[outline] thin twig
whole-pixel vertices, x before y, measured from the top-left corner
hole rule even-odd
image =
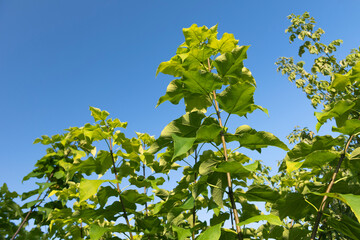
[[[128,219],[127,213],[124,204],[123,200],[121,196],[121,192],[120,187],[118,182],[116,182],[117,188],[119,195],[119,200],[122,207],[122,209],[124,213],[124,217],[128,227],[131,228],[130,223]],[[118,180],[117,170],[116,169],[115,162],[112,150],[112,142],[110,137],[109,139],[109,143],[111,158],[113,163],[113,167],[114,171],[115,179]],[[129,230],[130,239],[133,240],[132,232]]]
[[[344,150],[340,157],[339,161],[335,170],[332,176],[332,178],[329,184],[325,193],[330,193],[332,187],[334,183],[338,172],[345,157],[347,151],[349,147],[350,143],[354,136],[355,135],[351,135],[351,136],[347,142]],[[323,214],[323,210],[324,210],[326,205],[326,201],[328,197],[329,196],[325,195],[324,196],[320,205],[314,225],[311,237],[311,240],[314,240],[316,236],[317,232],[320,222],[321,218]]]
[[[11,240],[15,239],[15,238],[23,226],[27,221],[30,214],[32,213],[33,209],[37,208],[44,200],[47,194],[45,194],[44,198],[42,200],[32,207],[31,207],[29,211],[19,226],[17,230],[12,237]],[[52,177],[54,173],[55,172],[52,172],[47,181],[48,183],[49,181]],[[37,198],[36,201],[38,201],[39,200],[42,193],[40,193]]]
[[[193,220],[193,228],[195,227],[196,221],[196,198],[194,198],[194,206],[192,210]],[[195,150],[194,167],[197,163],[198,153],[196,149]],[[194,184],[196,184],[197,180],[197,175],[195,171],[194,176]],[[195,240],[195,231],[193,231],[192,234],[192,239]]]

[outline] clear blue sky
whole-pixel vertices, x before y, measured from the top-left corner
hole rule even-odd
[[[109,111],[111,115],[129,123],[126,133],[130,138],[136,130],[158,136],[165,125],[184,113],[184,105],[174,106],[166,103],[155,109],[156,102],[165,91],[171,77],[164,75],[155,76],[156,69],[160,62],[168,60],[183,41],[182,29],[193,24],[212,26],[219,23],[219,33],[232,32],[242,45],[251,45],[245,65],[252,71],[258,85],[254,102],[269,109],[270,117],[260,112],[252,114],[248,120],[236,118],[230,123],[233,128],[247,123],[258,130],[270,131],[284,141],[295,125],[307,126],[313,130],[316,123],[312,108],[305,95],[276,71],[275,60],[281,56],[295,56],[298,48],[288,43],[288,36],[283,32],[289,23],[285,17],[291,13],[300,14],[308,10],[326,32],[324,40],[344,39],[344,43],[339,52],[343,58],[351,48],[359,47],[360,32],[359,19],[360,2],[355,0],[337,1],[264,1],[257,0],[251,1],[132,1],[110,0],[103,1],[81,0],[74,1],[46,0],[24,0],[10,1],[0,0],[0,107],[1,111],[0,126],[0,185],[6,181],[11,189],[21,192],[34,185],[30,183],[21,184],[22,177],[32,170],[35,163],[44,153],[44,146],[31,144],[39,136],[56,134],[71,126],[79,126],[92,121],[88,107],[93,106]],[[263,160],[266,165],[276,167],[276,162],[284,157],[285,152],[271,148],[254,158]],[[327,133],[329,128],[324,127],[320,134]]]

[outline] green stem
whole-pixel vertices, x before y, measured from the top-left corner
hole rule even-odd
[[[33,210],[34,209],[38,207],[44,200],[47,195],[46,193],[42,200],[32,207],[31,207],[29,211],[19,226],[17,230],[12,237],[11,240],[14,240],[17,235],[25,223],[27,222],[28,218],[32,212]],[[52,172],[47,181],[48,183],[49,181],[49,179],[50,181],[52,177],[54,173],[54,172]],[[40,193],[37,198],[36,201],[40,199],[41,193]]]
[[[117,190],[119,194],[119,199],[124,215],[125,220],[128,227],[131,228],[130,223],[128,219],[127,213],[124,204],[123,200],[121,196],[121,192],[120,187],[118,182],[116,183],[117,187]],[[113,168],[116,181],[118,179],[118,175],[117,172],[114,158],[112,150],[112,142],[110,137],[109,140],[110,153],[113,164]],[[133,240],[132,232],[130,231],[129,230],[130,240]]]
[[[339,160],[336,168],[332,176],[332,178],[329,184],[325,193],[330,193],[332,187],[334,183],[338,172],[345,157],[347,151],[349,147],[350,143],[354,136],[355,135],[351,135],[351,136],[347,142],[343,152]],[[323,214],[323,210],[324,210],[326,205],[326,201],[328,197],[329,196],[325,195],[324,196],[320,205],[314,225],[311,237],[311,240],[314,240],[316,236],[317,232],[320,222],[321,218]]]
[[[226,172],[228,187],[228,195],[230,199],[232,209],[234,216],[237,234],[239,240],[243,239],[240,226],[238,225],[239,223],[239,218],[234,198],[232,184],[231,178],[231,174],[228,172],[227,174]],[[214,89],[213,93],[213,97],[215,108],[215,110],[217,114],[220,127],[222,127],[223,129],[222,120],[220,114],[220,110],[218,104],[216,100],[216,93]],[[228,161],[227,149],[226,144],[224,133],[223,131],[219,134],[221,134],[221,138],[224,152],[224,155],[225,161]],[[208,66],[210,72],[211,70],[210,61],[208,58]]]

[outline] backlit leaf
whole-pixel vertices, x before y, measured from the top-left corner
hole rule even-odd
[[[262,221],[266,221],[273,225],[283,225],[283,224],[279,217],[275,215],[270,214],[268,215],[260,215],[252,217],[246,220],[241,222],[238,224],[237,225],[241,226],[250,224],[250,223]]]
[[[186,153],[191,149],[196,139],[197,138],[191,138],[181,137],[174,134],[173,133],[172,137],[174,141],[174,154],[172,158],[173,159]]]

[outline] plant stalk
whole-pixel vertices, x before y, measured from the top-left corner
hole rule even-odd
[[[128,217],[125,206],[124,205],[123,200],[121,196],[121,192],[120,187],[118,181],[117,184],[117,190],[119,194],[119,200],[122,207],[123,213],[124,211],[124,216],[126,223],[129,228],[131,228],[130,223],[128,219]],[[113,163],[113,167],[116,181],[118,179],[118,175],[117,172],[114,158],[112,148],[112,142],[110,137],[109,139],[109,143],[111,158]],[[129,230],[130,240],[133,240],[132,232],[130,231]]]
[[[234,198],[232,184],[231,178],[231,174],[228,172],[227,174],[226,172],[228,186],[229,192],[228,190],[228,195],[230,199],[232,209],[234,216],[237,234],[238,235],[238,239],[241,240],[243,239],[240,226],[238,225],[239,223],[239,218]],[[216,98],[216,93],[214,89],[213,93],[213,97],[215,105],[215,108],[219,123],[220,127],[224,128],[223,127],[219,107]],[[227,149],[226,144],[225,137],[223,131],[219,134],[221,134],[221,139],[224,151],[224,155],[225,161],[228,161]],[[210,60],[208,58],[208,68],[210,72],[211,70]]]
[[[194,199],[194,206],[192,210],[193,220],[193,228],[195,227],[196,221],[196,199]],[[195,159],[194,157],[195,161],[194,166],[196,165],[198,156],[197,153],[196,148],[195,151]],[[196,171],[194,174],[194,184],[196,184],[197,180],[196,181],[197,177]],[[195,240],[195,233],[193,230],[192,235],[192,239]]]
[[[12,240],[14,240],[17,235],[20,231],[23,226],[27,221],[30,214],[32,213],[33,209],[37,208],[43,201],[45,199],[46,195],[45,196],[39,203],[38,203],[32,207],[31,207],[29,211],[23,220],[14,234],[11,239]],[[52,177],[54,173],[55,172],[52,172],[47,181],[48,182]],[[36,200],[37,202],[40,198],[41,194],[39,194]]]
[[[351,135],[351,136],[347,142],[347,143],[343,152],[339,160],[336,168],[332,176],[332,178],[329,184],[325,193],[330,193],[332,186],[333,186],[338,172],[345,157],[347,151],[349,147],[350,143],[354,136],[355,135]],[[323,210],[325,209],[326,201],[328,197],[327,195],[324,195],[318,211],[317,214],[317,216],[314,225],[311,237],[311,240],[315,240],[315,239],[320,222],[321,219],[323,214]]]

